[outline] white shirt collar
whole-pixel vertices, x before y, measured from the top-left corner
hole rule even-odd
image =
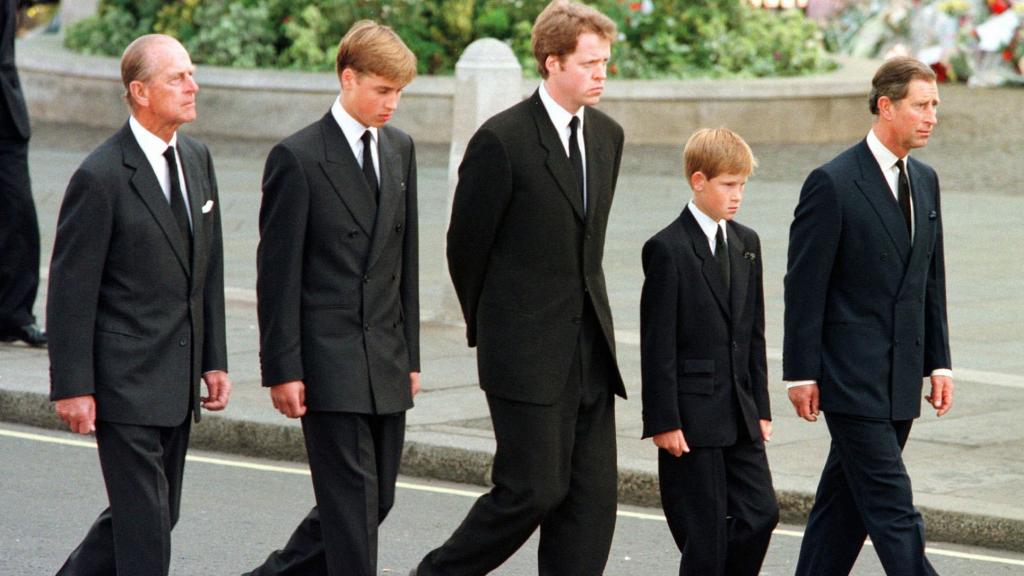
[[[688,208],[700,227],[702,231],[708,239],[712,253],[714,255],[715,247],[715,239],[718,229],[721,228],[728,245],[728,238],[726,220],[722,220],[717,222],[700,210],[692,199],[688,202]]]
[[[378,129],[375,127],[367,127],[350,115],[341,104],[339,96],[335,101],[331,109],[331,113],[335,120],[338,124],[354,152],[361,151],[361,139],[363,134],[366,130],[370,130],[372,139],[375,144],[378,140]],[[356,154],[357,158],[360,156]]]
[[[542,82],[539,89],[539,94],[542,102],[552,122],[561,135],[563,130],[568,130],[572,116],[579,118],[579,138],[582,138],[582,131],[584,119],[584,107],[581,106],[579,110],[574,114],[569,113],[568,111],[555,101],[546,88],[546,83]]]
[[[872,129],[866,137],[867,144],[872,154],[883,171],[887,171],[895,168],[896,162],[901,159],[883,144]]]
[[[176,130],[168,143],[148,130],[132,115],[129,120],[129,126],[138,143],[147,157],[148,158],[156,157],[162,162],[164,161],[162,156],[168,146],[176,146],[177,135]]]

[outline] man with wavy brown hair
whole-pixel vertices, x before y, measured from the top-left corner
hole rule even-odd
[[[501,565],[539,528],[538,574],[564,576],[601,574],[606,564],[615,523],[617,480],[614,395],[626,396],[615,358],[613,323],[602,269],[604,239],[622,152],[623,130],[612,118],[592,108],[602,95],[616,25],[602,13],[580,3],[556,0],[539,15],[533,28],[533,47],[543,81],[533,96],[487,120],[471,139],[461,165],[447,240],[449,269],[466,320],[468,344],[477,348],[480,381],[490,408],[496,442],[491,491],[478,500],[462,524],[445,544],[427,555],[417,569],[419,576],[457,576],[486,574]]]
[[[336,63],[341,92],[328,114],[275,146],[267,160],[263,179],[257,283],[263,384],[269,388],[274,407],[289,418],[301,418],[317,504],[297,528],[285,548],[274,553],[252,574],[358,576],[376,576],[378,527],[392,507],[404,438],[405,416],[419,387],[419,333],[416,168],[413,142],[405,132],[386,125],[397,108],[403,90],[416,74],[416,58],[391,29],[367,20],[355,23],[339,44]]]

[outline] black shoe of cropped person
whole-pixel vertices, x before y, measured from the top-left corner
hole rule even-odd
[[[33,347],[45,347],[48,341],[46,333],[33,323],[19,327],[6,329],[0,336],[0,340],[7,342],[21,341]]]

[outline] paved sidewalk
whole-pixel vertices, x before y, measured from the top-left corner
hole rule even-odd
[[[915,155],[935,165],[943,181],[950,311],[957,389],[955,409],[940,420],[928,409],[916,424],[905,455],[919,505],[926,513],[929,538],[1024,551],[1024,423],[1024,297],[1021,292],[1024,269],[1024,191],[1019,164],[1024,142],[1024,122],[1010,114],[985,114],[997,104],[1024,110],[1022,91],[971,92],[961,88],[943,89],[943,98],[954,103],[930,148]],[[441,321],[441,298],[448,281],[441,246],[445,225],[447,149],[427,146],[419,150],[422,306],[426,316],[422,332],[423,390],[409,414],[405,473],[486,484],[493,442],[486,404],[477,383],[474,352],[466,347],[461,326]],[[193,434],[196,446],[300,460],[303,453],[298,425],[277,415],[259,384],[254,284],[260,173],[270,142],[212,142],[224,213],[230,364],[235,386],[231,405],[221,418],[206,418]],[[618,354],[631,400],[617,403],[622,501],[656,506],[656,454],[652,443],[641,442],[638,307],[642,274],[638,255],[643,241],[675,217],[688,195],[678,174],[679,149],[628,147],[607,239],[605,267],[617,330]],[[825,423],[809,424],[795,418],[781,383],[782,287],[789,222],[804,175],[843,146],[755,146],[762,167],[749,184],[740,220],[760,231],[765,254],[767,326],[775,431],[768,453],[787,522],[804,519],[829,445]],[[85,154],[109,134],[87,128],[37,125],[30,160],[43,240],[43,263],[48,264],[58,209],[68,179]],[[46,400],[48,363],[45,351],[0,344],[0,420],[59,427]],[[36,308],[43,321],[45,282]],[[999,134],[999,144],[990,143],[989,134]]]

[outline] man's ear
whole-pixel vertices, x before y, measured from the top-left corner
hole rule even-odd
[[[138,80],[134,80],[129,83],[128,89],[131,101],[137,105],[142,106],[148,106],[148,90],[146,84]]]

